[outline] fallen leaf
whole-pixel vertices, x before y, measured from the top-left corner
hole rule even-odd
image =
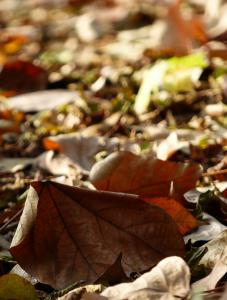
[[[227,247],[225,247],[225,255],[223,252],[222,258],[216,262],[210,274],[206,277],[193,283],[192,286],[193,291],[198,292],[203,292],[207,291],[214,290],[217,284],[221,279],[227,272],[226,255],[227,251]]]
[[[83,134],[75,133],[68,134],[63,134],[56,136],[48,137],[43,140],[43,144],[45,149],[58,151],[66,155],[71,161],[85,170],[90,170],[96,161],[94,156],[103,150],[107,154],[119,149],[120,148],[133,150],[137,151],[137,145],[129,142],[123,141],[116,137],[115,138],[111,138],[92,136],[84,136]]]
[[[206,1],[205,8],[205,12],[206,12],[204,17],[207,28],[207,32],[209,37],[213,39],[223,40],[224,41],[226,37],[226,24],[227,24],[226,20],[227,10],[227,6],[225,2],[221,0],[216,0],[215,2],[213,1]]]
[[[202,212],[206,212],[210,214],[216,218],[225,225],[227,225],[227,199],[220,194],[216,193],[216,191],[210,190],[205,191],[207,192],[201,193],[200,193],[198,201],[196,204],[196,209],[195,207],[194,212],[199,216]]]
[[[45,89],[47,81],[47,76],[45,71],[41,68],[32,64],[33,63],[17,60],[15,61],[10,61],[5,63],[0,73],[1,89],[12,91],[18,94]]]
[[[91,282],[97,280],[116,260],[120,253],[122,253],[122,267],[126,274],[143,271],[153,266],[166,256],[177,255],[181,256],[184,252],[184,246],[181,236],[175,223],[165,212],[155,205],[147,204],[137,196],[132,195],[102,192],[81,189],[52,182],[34,182],[30,188],[23,213],[11,245],[11,253],[24,270],[42,282],[47,283],[56,288],[63,288],[74,282],[82,279]]]
[[[155,267],[151,271],[144,274],[137,279],[131,283],[122,283],[118,285],[105,289],[101,294],[109,299],[140,299],[136,297],[137,293],[142,290],[142,295],[149,294],[150,299],[166,299],[173,300],[177,298],[183,299],[189,297],[190,289],[190,272],[189,268],[182,258],[173,256],[164,259]],[[147,298],[142,297],[141,299],[145,299]]]
[[[34,163],[34,159],[32,158],[0,158],[0,172],[16,172],[16,171],[24,169],[26,166],[31,165]]]
[[[122,151],[113,153],[103,160],[95,164],[90,171],[90,180],[98,190],[106,190],[116,192],[120,192],[136,194],[145,197],[167,197],[170,195],[171,185],[172,184],[175,193],[181,198],[185,192],[195,187],[196,182],[200,176],[200,167],[196,164],[185,164],[159,160],[148,156],[140,156],[127,152]]]
[[[173,199],[169,198],[164,198],[159,197],[161,198],[143,198],[146,202],[154,204],[160,207],[164,210],[171,216],[178,226],[181,233],[183,235],[187,234],[198,227],[198,221],[191,215],[187,209],[183,207],[180,203]]]
[[[45,149],[50,150],[60,151],[60,152],[65,154],[70,160],[78,165],[82,168],[86,170],[90,170],[92,166],[95,162],[95,155],[99,152],[104,150],[110,152],[111,152],[118,147],[119,143],[118,138],[110,138],[91,136],[87,137],[76,133],[72,133],[70,134],[62,134],[57,136],[45,138],[43,142]]]
[[[46,151],[40,155],[35,159],[36,165],[40,168],[49,172],[54,175],[68,175],[75,169],[79,169],[78,171],[79,173],[80,168],[73,163],[68,157],[63,154],[55,154],[54,151]]]
[[[217,237],[222,231],[226,229],[226,227],[213,217],[208,214],[204,213],[202,215],[202,219],[204,223],[204,225],[199,226],[199,228],[194,232],[189,234],[184,237],[184,241],[187,243],[190,239],[192,243],[195,243],[197,241],[208,241],[213,239]]]
[[[45,110],[51,110],[59,106],[67,103],[72,102],[79,96],[76,92],[67,90],[60,89],[58,90],[46,90],[29,93],[24,94],[8,98],[8,103],[7,103],[9,107],[25,112],[35,112]]]
[[[20,300],[38,300],[38,297],[36,293],[35,289],[28,281],[21,277],[15,274],[7,274],[0,277],[0,299],[3,300],[19,299]]]
[[[158,159],[164,160],[168,160],[171,156],[179,150],[186,146],[190,146],[188,142],[183,142],[179,141],[178,136],[176,132],[173,132],[169,134],[169,135],[166,139],[162,140],[160,144],[156,147],[155,151]]]
[[[168,18],[170,23],[172,23],[173,29],[173,31],[176,31],[178,35],[179,43],[178,47],[181,47],[183,51],[190,52],[193,48],[194,44],[197,42],[203,43],[207,41],[207,39],[205,31],[203,27],[203,25],[199,18],[195,16],[190,16],[189,18],[185,18],[181,10],[181,4],[184,2],[181,0],[175,0],[177,1],[173,1],[168,10]]]
[[[119,283],[129,281],[129,279],[126,275],[123,269],[121,261],[122,261],[122,254],[119,255],[119,256],[112,266],[103,274],[101,276],[96,282],[99,283],[101,283],[108,286],[111,285],[111,286]]]
[[[227,249],[226,250],[227,240],[227,229],[226,229],[222,232],[218,235],[218,236],[202,246],[202,248],[207,248],[207,252],[205,254],[199,262],[199,264],[203,264],[204,266],[209,268],[212,269],[215,265],[216,262],[220,260]],[[225,261],[227,265],[227,258],[225,258],[226,259]]]

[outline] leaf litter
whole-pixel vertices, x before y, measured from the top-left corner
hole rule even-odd
[[[226,90],[227,59],[226,36],[226,4],[222,1],[137,1],[118,0],[82,1],[23,1],[19,3],[5,0],[1,7],[0,46],[0,272],[0,293],[4,299],[180,299],[221,299],[225,297],[224,286],[226,282],[226,186],[227,179]],[[14,276],[15,265],[23,270]]]

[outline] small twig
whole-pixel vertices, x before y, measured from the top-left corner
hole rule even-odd
[[[62,289],[58,291],[56,291],[52,293],[43,299],[46,300],[53,300],[59,297],[61,297],[68,293],[69,292],[79,287],[80,287],[85,284],[85,281],[81,280],[79,281],[78,281],[68,287],[67,287],[64,289]]]
[[[20,216],[23,211],[23,208],[21,208],[15,215],[8,220],[5,224],[0,227],[0,232],[1,234],[3,230],[11,223],[19,216]]]
[[[212,171],[210,172],[206,172],[201,175],[204,177],[210,177],[218,175],[227,174],[227,169],[223,169],[223,170]]]

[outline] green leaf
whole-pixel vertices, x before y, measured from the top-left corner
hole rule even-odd
[[[198,81],[203,69],[207,66],[205,55],[201,53],[194,54],[182,57],[175,57],[165,60],[161,60],[154,64],[145,74],[141,85],[135,100],[134,109],[137,114],[145,113],[148,109],[151,99],[151,94],[157,94],[163,89],[170,92],[179,92],[190,91],[194,89],[194,84]]]
[[[179,57],[175,57],[168,59],[169,65],[168,71],[174,71],[177,69],[175,68],[187,69],[197,67],[204,68],[208,66],[205,55],[202,53],[195,53],[197,54],[192,54],[187,56]]]

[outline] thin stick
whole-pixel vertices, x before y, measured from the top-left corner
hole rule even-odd
[[[19,216],[20,216],[21,212],[22,214],[23,209],[24,208],[21,209],[12,217],[2,226],[0,228],[0,232],[1,234],[3,230],[12,222]]]
[[[212,171],[210,172],[206,172],[201,175],[204,177],[209,177],[218,175],[227,174],[227,169],[223,169],[223,170]]]

